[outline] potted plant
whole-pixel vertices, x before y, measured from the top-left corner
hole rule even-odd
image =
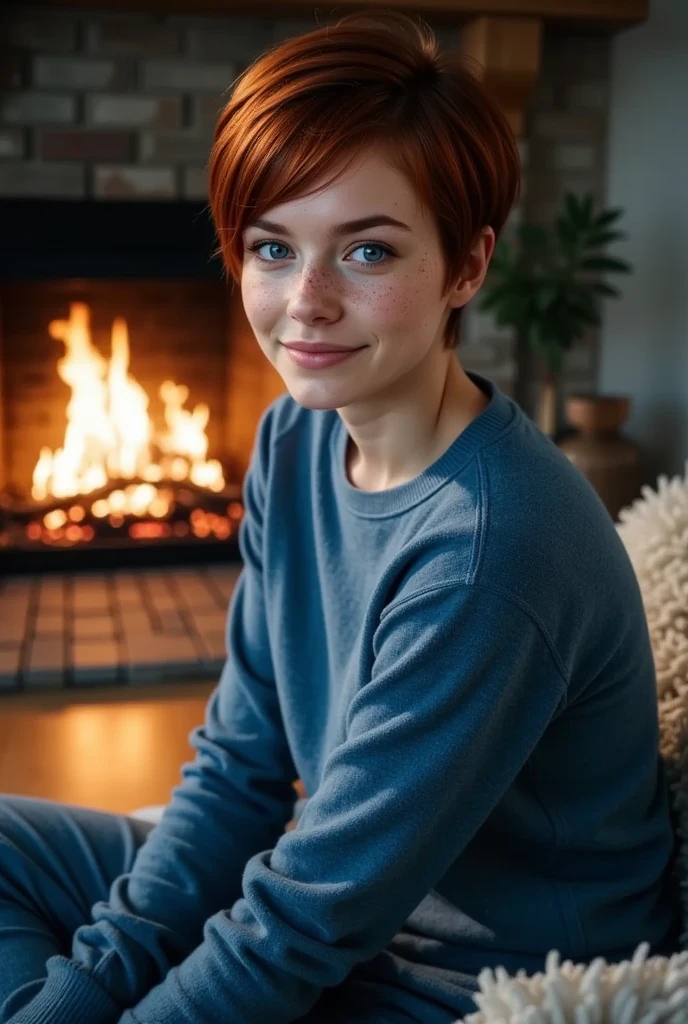
[[[503,240],[496,247],[480,308],[492,311],[498,325],[515,327],[519,344],[537,353],[541,369],[540,392],[536,423],[550,437],[555,436],[557,400],[564,353],[581,337],[589,326],[601,324],[600,305],[602,297],[619,297],[619,290],[599,278],[601,274],[631,272],[630,263],[604,254],[606,246],[627,236],[613,227],[624,211],[612,208],[596,210],[592,194],[579,197],[567,192],[560,213],[552,226],[525,224],[516,229],[517,244],[512,245]]]

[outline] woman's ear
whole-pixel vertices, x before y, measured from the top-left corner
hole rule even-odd
[[[481,231],[477,240],[471,250],[458,280],[452,290],[451,304],[456,307],[464,306],[477,292],[483,284],[494,250],[496,240],[494,230],[490,227],[485,227]]]

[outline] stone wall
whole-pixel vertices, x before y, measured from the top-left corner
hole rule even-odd
[[[5,52],[0,57],[0,196],[48,196],[70,198],[204,198],[207,193],[205,166],[215,120],[233,80],[264,47],[315,26],[314,18],[278,19],[242,16],[167,16],[64,8],[56,10],[14,4],[4,11],[0,32]],[[608,95],[608,39],[603,35],[546,31],[542,75],[528,111],[526,132],[521,144],[524,167],[524,195],[509,224],[510,230],[525,216],[539,221],[552,216],[565,190],[588,191],[603,199]],[[463,365],[492,377],[509,393],[516,375],[512,332],[497,330],[489,316],[469,307],[461,349]],[[592,329],[567,358],[564,391],[592,389],[596,381],[598,332]],[[428,18],[444,47],[456,44],[457,28]],[[319,14],[320,24],[334,18]]]

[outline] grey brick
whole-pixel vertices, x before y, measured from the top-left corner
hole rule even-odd
[[[206,650],[205,658],[214,661],[218,659],[224,660],[227,654],[225,621],[221,618],[210,618],[204,622],[199,616],[194,616],[193,622],[196,631],[200,637]]]
[[[172,592],[169,586],[170,572],[148,571],[143,575],[144,589],[149,599],[153,601],[156,607],[163,609],[176,607],[176,601]]]
[[[64,681],[64,673],[65,667],[63,638],[59,636],[33,638],[27,653],[27,662],[24,668],[23,674],[26,685],[30,687],[41,686],[61,686]]]
[[[143,162],[198,163],[207,160],[212,144],[210,133],[200,133],[188,130],[179,132],[143,131],[139,135],[140,143],[139,150],[140,158]]]
[[[229,62],[196,62],[180,60],[149,60],[142,63],[140,71],[142,88],[146,90],[202,91],[223,91],[229,88],[237,73],[236,64]]]
[[[41,8],[25,13],[13,12],[7,19],[6,24],[9,42],[14,45],[33,50],[40,50],[48,52],[70,52],[75,49],[77,32],[77,17],[71,11],[49,12]]]
[[[117,678],[120,655],[118,644],[114,641],[106,639],[94,640],[84,640],[78,639],[72,647],[71,654],[74,681],[78,684],[102,684],[112,682]]]
[[[86,616],[102,616],[110,610],[110,595],[105,578],[86,576],[75,576],[73,581],[72,604],[75,616],[81,615]]]
[[[48,634],[63,634],[65,630],[65,618],[61,613],[49,612],[44,613],[39,613],[35,620],[34,629],[35,633],[39,638],[43,638]]]
[[[174,572],[174,580],[180,594],[187,608],[195,615],[213,614],[217,609],[217,603],[212,593],[206,585],[202,575],[192,571],[181,571]]]
[[[220,114],[225,105],[225,101],[220,94],[200,94],[191,97],[191,117],[193,126],[201,133],[205,134],[208,138],[212,138]]]
[[[269,18],[262,17],[233,15],[228,24],[207,23],[188,28],[186,32],[186,49],[190,57],[204,61],[226,61],[230,60],[246,65],[250,62],[271,43],[271,23]]]
[[[24,636],[31,592],[31,586],[28,580],[12,581],[0,589],[0,645],[8,644],[12,646],[20,642]]]
[[[599,114],[591,113],[586,114],[559,112],[539,112],[534,115],[531,122],[534,135],[554,140],[591,142],[596,139],[600,139],[604,136],[605,121]]]
[[[595,351],[590,345],[578,344],[564,354],[564,364],[566,369],[567,379],[569,374],[586,374],[590,373],[594,370],[595,360]]]
[[[312,30],[323,24],[329,23],[330,19],[322,10],[319,15],[319,19],[317,23],[314,17],[308,16],[297,16],[293,17],[277,18],[272,21],[271,30],[271,42],[281,42]]]
[[[144,634],[150,637],[151,641],[155,640],[152,623],[147,610],[143,606],[138,610],[132,608],[123,608],[120,612],[120,620],[125,636],[137,636]]]
[[[26,57],[23,51],[10,49],[3,46],[2,25],[0,21],[0,49],[1,53],[0,66],[0,93],[9,90],[16,90],[24,88],[26,84]]]
[[[169,636],[159,637],[143,634],[127,634],[124,645],[126,653],[127,677],[131,682],[140,682],[179,678],[199,674],[204,668],[202,660],[197,653],[196,648],[188,636]]]
[[[18,676],[20,655],[20,648],[17,644],[14,648],[4,647],[0,648],[0,690],[10,690],[15,688],[18,684],[19,680]]]
[[[594,169],[597,163],[598,149],[594,145],[582,144],[560,144],[553,147],[553,161],[556,168],[563,171],[586,171]]]
[[[45,614],[62,613],[64,606],[64,589],[63,578],[59,576],[45,576],[40,579],[38,598],[38,615]]]
[[[182,193],[185,198],[190,199],[207,199],[208,195],[208,170],[204,167],[184,168],[182,172]]]
[[[30,196],[64,198],[72,198],[83,197],[85,193],[85,176],[83,166],[77,163],[61,164],[56,163],[41,164],[24,161],[9,161],[0,165],[0,195],[9,196]]]
[[[140,665],[130,664],[125,667],[125,679],[132,685],[147,685],[196,679],[212,679],[217,673],[211,669],[207,669],[207,664],[201,660],[191,663],[165,663]]]
[[[181,48],[181,33],[178,27],[171,24],[167,18],[161,19],[142,12],[128,11],[124,13],[96,12],[89,13],[84,32],[84,50],[90,54],[141,57],[148,57],[152,55],[173,56],[179,53]]]
[[[112,639],[114,636],[114,624],[111,616],[90,616],[76,615],[73,621],[73,631],[76,641],[96,639]]]
[[[120,88],[128,82],[127,68],[111,60],[95,60],[84,58],[57,56],[34,56],[32,64],[32,72],[33,84],[39,88],[92,89]]]
[[[609,87],[606,81],[592,82],[575,82],[566,87],[566,104],[572,109],[606,111],[609,101]]]
[[[141,607],[142,601],[138,580],[141,574],[135,573],[123,573],[117,572],[112,575],[118,604],[122,607],[128,606]]]
[[[110,126],[141,127],[147,126],[174,129],[181,127],[182,119],[181,97],[177,96],[150,96],[119,94],[90,95],[86,100],[86,113],[88,122],[95,125]]]
[[[21,128],[7,128],[0,131],[0,158],[4,159],[9,158],[19,158],[25,155],[26,144],[25,133]]]
[[[150,168],[118,166],[119,167],[95,166],[95,195],[100,198],[173,198],[176,194],[176,184],[174,170],[170,168]]]
[[[158,622],[160,631],[166,635],[186,635],[187,631],[185,623],[178,609],[174,608],[163,611],[158,613]]]
[[[0,98],[0,119],[8,123],[23,124],[36,123],[70,123],[74,121],[76,114],[76,100],[72,95],[23,91],[25,92],[8,93]]]

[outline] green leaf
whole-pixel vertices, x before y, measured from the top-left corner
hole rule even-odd
[[[566,244],[576,244],[578,240],[578,232],[574,224],[569,220],[562,216],[556,219],[556,229],[558,237]]]
[[[580,261],[578,265],[580,269],[607,272],[621,272],[626,273],[632,271],[632,266],[627,262],[609,257],[598,256],[600,257],[589,257]]]
[[[567,306],[578,320],[582,320],[586,323],[598,327],[601,323],[601,318],[598,312],[586,305],[582,305],[574,302],[568,302]]]
[[[578,200],[575,194],[571,192],[567,192],[564,197],[564,214],[574,226],[578,227],[580,223],[580,209]]]
[[[527,325],[526,335],[529,346],[534,349],[538,347],[541,341],[540,324],[538,321],[532,321]]]
[[[522,224],[518,230],[518,237],[525,246],[530,247],[547,247],[549,238],[548,231],[544,226],[535,224]]]
[[[586,240],[586,247],[593,247],[604,246],[614,242],[626,239],[628,235],[622,232],[610,231],[601,231],[590,234]]]
[[[624,212],[622,208],[611,208],[601,212],[593,221],[592,226],[595,229],[600,229],[608,226],[620,217]]]
[[[592,193],[589,193],[582,199],[580,208],[581,212],[580,214],[582,226],[588,228],[590,227],[594,201]]]
[[[593,282],[590,286],[593,291],[603,296],[616,298],[620,297],[622,293],[618,289],[603,282]]]
[[[545,311],[557,300],[558,294],[557,288],[552,286],[544,286],[535,293],[534,300],[537,311]]]
[[[480,306],[480,310],[487,310],[492,309],[504,301],[504,298],[510,294],[510,286],[504,283],[490,288],[485,289]]]

